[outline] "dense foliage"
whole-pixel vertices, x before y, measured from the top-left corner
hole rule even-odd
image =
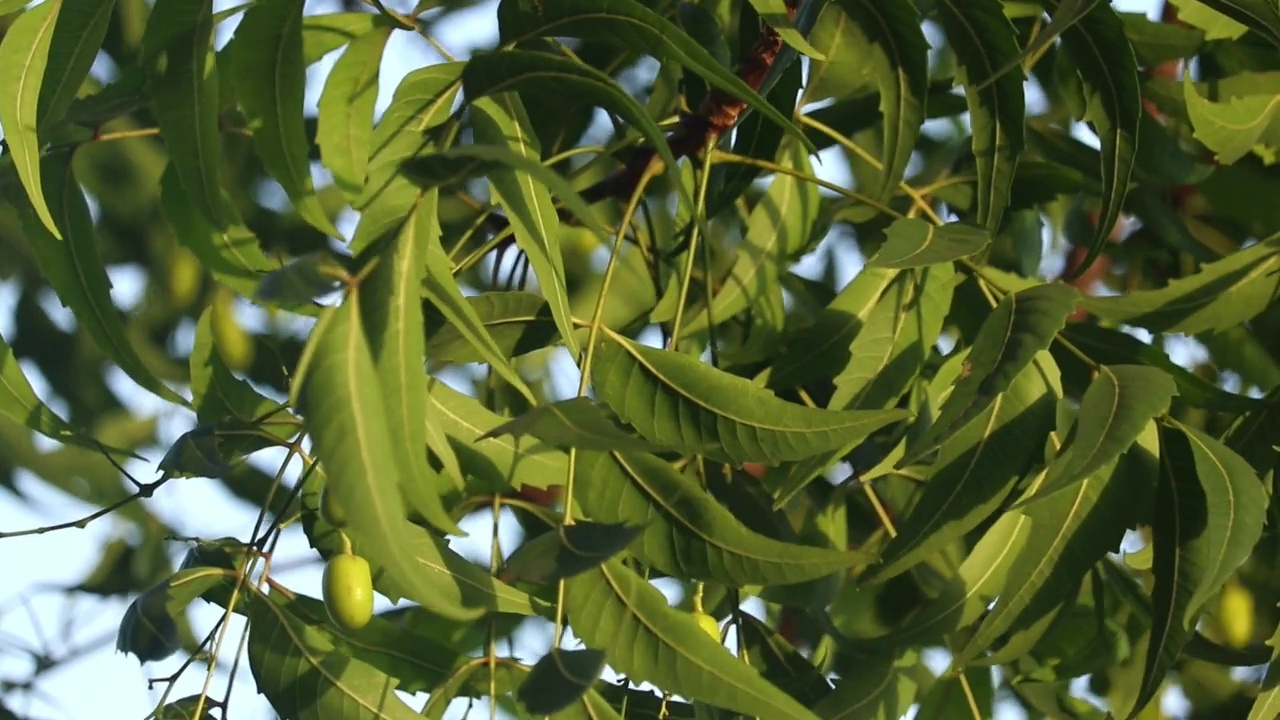
[[[1162,691],[1180,687],[1187,717],[1276,717],[1280,690],[1266,671],[1280,614],[1280,545],[1271,500],[1280,430],[1280,9],[1274,0],[1171,0],[1158,20],[1086,0],[502,0],[496,7],[500,41],[455,61],[435,43],[436,28],[470,8],[467,1],[322,7],[299,0],[254,0],[216,11],[210,0],[0,0],[1,268],[17,290],[12,333],[0,347],[0,483],[17,494],[19,469],[103,510],[42,529],[0,528],[4,537],[114,520],[130,527],[74,593],[131,597],[117,646],[147,663],[180,653],[206,693],[158,696],[155,718],[251,717],[254,708],[225,706],[226,683],[252,683],[279,716],[304,720],[441,717],[447,707],[561,718],[900,718],[987,718],[1002,704],[1040,718],[1159,717]],[[238,538],[177,539],[148,504],[192,477],[215,479],[251,507]],[[300,526],[326,567],[321,600],[273,578],[272,554],[285,528]],[[375,114],[388,42],[404,37],[440,50],[442,61],[411,69]],[[127,409],[122,386],[193,413],[194,427],[157,451],[157,419]],[[460,521],[479,513],[495,518],[487,565],[459,555]],[[108,268],[139,268],[146,293],[126,311],[113,302]],[[329,55],[316,115],[303,112],[308,68]],[[190,627],[193,603],[223,609],[213,627]],[[508,641],[532,625],[548,630],[540,648]],[[124,469],[141,455],[160,476],[146,483]],[[247,643],[228,636],[233,615],[247,620]],[[284,452],[277,472],[249,458]],[[397,607],[373,615],[373,589]]]

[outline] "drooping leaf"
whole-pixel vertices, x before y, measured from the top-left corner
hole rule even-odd
[[[1154,417],[1166,412],[1177,390],[1171,378],[1160,370],[1141,365],[1101,366],[1098,376],[1083,395],[1073,435],[1065,450],[1049,465],[1047,477],[1035,496],[1026,502],[1034,503],[1095,474],[1129,448]]]
[[[41,161],[45,200],[64,239],[60,240],[47,232],[29,205],[19,206],[19,214],[32,252],[44,278],[55,291],[61,304],[71,310],[80,325],[99,348],[121,368],[134,382],[163,399],[185,405],[185,399],[162,382],[142,360],[130,339],[123,320],[110,295],[111,284],[99,248],[93,220],[83,192],[73,173],[70,155],[59,153],[44,156]],[[0,184],[8,192],[18,186],[7,176]]]
[[[867,261],[868,266],[901,269],[918,268],[960,259],[975,254],[987,246],[991,240],[990,233],[984,229],[959,223],[949,223],[937,226],[917,218],[902,218],[895,221],[885,231],[886,241],[877,254]]]
[[[39,119],[38,114],[41,89],[49,59],[50,46],[61,2],[53,1],[39,4],[16,19],[0,41],[0,125],[4,130],[4,139],[21,184],[39,221],[55,240],[64,239],[48,207],[41,177],[41,144],[38,131]]]
[[[592,521],[645,527],[631,549],[644,563],[678,576],[719,581],[733,586],[794,584],[822,577],[866,559],[860,554],[779,541],[752,531],[690,478],[651,454],[585,451],[577,453],[575,499]]]
[[[504,357],[516,357],[542,349],[555,343],[559,336],[549,307],[545,299],[535,294],[521,291],[488,291],[478,295],[467,296],[466,300],[501,351]],[[455,326],[451,324],[432,306],[426,311],[426,353],[428,360],[451,363],[484,362],[483,358]]]
[[[1021,69],[1007,71],[1018,65],[1021,55],[1015,29],[1004,13],[999,0],[939,0],[939,19],[959,62],[958,77],[964,86],[972,127],[972,145],[977,171],[977,223],[991,231],[998,227],[1007,204],[1019,156],[1024,146],[1025,102]]]
[[[738,712],[749,713],[763,720],[817,720],[814,714],[761,677],[757,671],[736,658],[703,631],[692,615],[670,608],[663,595],[616,559],[566,582],[566,604],[574,631],[589,647],[604,649],[610,666],[636,682],[651,682],[669,692]]]
[[[364,659],[356,646],[335,635],[330,626],[296,615],[289,606],[286,593],[274,591],[269,594],[256,596],[250,606],[250,629],[247,653],[250,669],[259,690],[279,714],[299,720],[326,720],[336,717],[364,720],[412,720],[421,716],[394,692],[401,681]]]
[[[955,431],[943,442],[935,462],[928,469],[926,483],[904,519],[898,523],[897,534],[883,549],[879,563],[862,576],[862,582],[882,581],[905,571],[983,522],[998,508],[1041,451],[1040,444],[1053,426],[1054,409],[1060,392],[1057,370],[1048,353],[1041,352],[1016,376],[1008,388],[996,396],[971,423]],[[949,376],[940,373],[934,387],[945,387]],[[955,359],[952,366],[969,364],[969,359]],[[953,398],[964,382],[962,378],[951,392]]]
[[[1260,34],[1275,46],[1280,47],[1280,8],[1271,0],[1199,0],[1205,5],[1241,23]]]
[[[565,0],[533,6],[532,12],[526,11],[518,0],[505,0],[499,10],[504,41],[514,41],[529,37],[574,37],[620,45],[642,55],[657,54],[673,58],[681,65],[695,71],[711,85],[747,103],[803,142],[808,141],[788,118],[771,106],[759,95],[676,25],[635,0],[612,0],[606,7],[590,0]]]
[[[1055,335],[1065,324],[1066,318],[1080,298],[1071,286],[1060,284],[1042,284],[1006,295],[981,326],[954,390],[940,410],[937,418],[925,433],[909,446],[904,462],[912,462],[938,446],[944,438],[964,429],[977,415],[982,414],[1030,363],[1037,353],[1047,348]]]
[[[1083,272],[1104,249],[1121,212],[1135,162],[1138,130],[1143,114],[1141,102],[1137,63],[1120,19],[1109,3],[1092,1],[1090,10],[1079,18],[1078,22],[1063,32],[1063,46],[1078,70],[1087,102],[1085,119],[1092,124],[1101,145],[1103,191],[1102,202],[1092,242],[1075,274]],[[1060,7],[1068,3],[1057,0],[1044,0],[1050,5]]]
[[[489,487],[497,489],[519,489],[525,486],[541,489],[563,484],[568,479],[568,457],[566,453],[531,436],[491,436],[492,432],[509,420],[492,412],[475,399],[459,392],[438,379],[428,378],[427,425],[437,429],[454,451],[461,466]]]
[[[261,277],[253,294],[254,299],[260,302],[287,305],[306,303],[333,292],[343,283],[351,281],[350,275],[331,253],[319,251],[296,258],[283,267],[274,268]]]
[[[598,105],[622,117],[645,137],[661,159],[672,185],[686,195],[685,201],[692,204],[684,185],[680,182],[675,158],[664,135],[637,100],[620,87],[614,79],[598,70],[562,57],[538,52],[518,50],[502,50],[477,55],[467,62],[462,74],[464,91],[471,102],[482,97],[514,91],[536,91],[540,88],[554,87],[561,91],[571,88]]]
[[[231,46],[236,78],[236,95],[253,135],[254,145],[266,169],[281,185],[301,216],[326,235],[340,237],[315,194],[308,163],[308,144],[304,124],[303,111],[306,76],[302,50],[302,24],[304,0],[259,0],[248,9],[237,28]]]
[[[562,525],[521,545],[507,560],[504,567],[504,574],[518,581],[544,583],[574,576],[598,566],[626,548],[644,529],[640,527],[623,524],[600,523],[579,521],[571,525]]]
[[[639,438],[619,423],[613,413],[585,396],[536,407],[484,434],[481,440],[508,434],[516,437],[530,435],[550,445],[566,449],[577,448],[582,450],[652,452],[665,449]]]
[[[45,72],[44,82],[40,84],[37,123],[39,135],[63,122],[67,112],[85,80],[103,42],[115,5],[115,0],[60,0],[61,7],[57,10],[57,18],[48,52],[48,62]]]
[[[302,26],[302,47],[304,65],[309,66],[320,60],[323,56],[373,31],[381,22],[379,16],[370,13],[356,11],[304,15]]]
[[[345,49],[328,76],[318,102],[317,141],[324,164],[333,174],[335,183],[353,198],[359,195],[364,186],[372,139],[374,106],[378,93],[380,69],[384,50],[393,30],[389,27],[380,27],[356,38]]]
[[[591,377],[598,397],[649,440],[673,447],[684,447],[730,463],[759,462],[773,464],[789,460],[799,460],[853,443],[908,414],[901,410],[859,411],[834,411],[810,408],[784,401],[746,380],[704,364],[687,355],[650,348],[611,333],[598,347]]]
[[[1196,628],[1202,608],[1251,553],[1262,532],[1267,513],[1267,492],[1250,465],[1233,451],[1201,431],[1169,419],[1160,426],[1160,475],[1152,517],[1154,586],[1152,592],[1152,623],[1138,699],[1130,716],[1134,717],[1151,699]]]
[[[812,707],[831,693],[831,685],[810,659],[804,656],[776,630],[761,620],[747,613],[741,613],[736,628],[739,646],[745,649],[743,656],[767,680],[808,706]]]
[[[560,245],[560,222],[549,189],[532,175],[499,164],[487,174],[494,197],[505,210],[514,232],[516,243],[530,263],[542,294],[547,300],[561,335],[572,357],[579,355],[570,306]],[[541,162],[541,150],[517,93],[502,93],[473,100],[471,106],[471,124],[477,143],[504,147],[531,162]]]
[[[1082,306],[1107,321],[1138,326],[1156,332],[1200,333],[1209,330],[1225,330],[1252,319],[1274,301],[1280,291],[1280,235],[1252,245],[1218,261],[1204,265],[1198,273],[1172,281],[1162,289],[1137,291],[1114,297],[1089,297],[1082,300]]]
[[[583,697],[597,679],[605,664],[606,657],[604,652],[592,649],[568,650],[553,648],[532,667],[517,692],[517,697],[529,712],[540,715],[555,713],[571,705]]]
[[[859,671],[837,681],[833,692],[814,707],[815,713],[824,720],[854,720],[865,717],[887,718],[899,718],[907,713],[924,685],[925,677],[931,675],[921,662],[917,652],[909,651],[898,657],[896,651],[885,651],[859,659]]]
[[[374,571],[376,588],[394,600],[406,596],[436,614],[457,620],[474,619],[489,609],[530,610],[527,598],[522,601],[514,591],[456,555],[434,537],[409,523],[401,493],[402,473],[393,450],[383,395],[372,355],[358,320],[360,296],[358,291],[348,295],[346,302],[323,313],[309,340],[296,401],[330,483],[326,487],[348,514],[347,532],[357,552],[368,560]]]
[[[845,48],[844,52],[869,58],[880,94],[880,110],[884,119],[884,136],[882,156],[883,174],[877,197],[888,197],[902,180],[925,118],[924,102],[929,86],[928,59],[929,47],[921,28],[919,15],[913,3],[886,3],[869,0],[838,0],[837,4],[852,23],[849,35],[857,49]]]
[[[157,0],[148,19],[143,40],[143,58],[151,91],[151,105],[176,172],[187,195],[216,231],[226,230],[229,224],[221,185],[222,145],[219,127],[219,79],[212,46],[213,24],[211,1]]]
[[[222,478],[234,469],[221,457],[217,436],[211,427],[200,426],[182,435],[172,444],[156,468],[168,476]]]
[[[1280,144],[1280,99],[1274,92],[1245,95],[1226,98],[1219,102],[1214,102],[1201,96],[1187,73],[1183,83],[1187,111],[1195,131],[1195,137],[1216,154],[1217,161],[1222,164],[1233,164],[1261,143],[1274,146]]]
[[[386,408],[390,413],[388,427],[400,467],[405,496],[415,510],[434,527],[449,534],[461,535],[462,531],[450,517],[439,496],[440,479],[426,458],[426,408],[423,402],[428,387],[424,370],[425,340],[422,331],[421,283],[426,273],[426,249],[438,240],[437,193],[426,194],[384,251],[379,254],[377,267],[362,281],[361,321],[370,345]]]
[[[135,655],[142,663],[158,661],[170,656],[181,647],[178,623],[182,620],[184,611],[197,598],[228,577],[223,570],[206,567],[196,567],[179,571],[137,597],[126,610],[120,624],[116,644],[117,650]]]

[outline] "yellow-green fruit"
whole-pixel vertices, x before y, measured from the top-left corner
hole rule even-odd
[[[693,614],[700,627],[711,637],[718,642],[722,641],[719,626],[717,620],[713,617],[705,613],[698,612]]]
[[[220,356],[230,369],[238,371],[246,371],[252,366],[255,350],[253,339],[240,325],[234,316],[234,297],[230,291],[220,288],[214,299],[211,311],[211,327],[214,337],[214,342]]]
[[[1255,618],[1254,596],[1251,591],[1236,580],[1231,580],[1224,587],[1219,598],[1217,617],[1225,642],[1235,648],[1242,648],[1248,645],[1252,638]]]
[[[366,560],[354,554],[340,554],[332,557],[326,566],[323,577],[323,599],[330,618],[339,627],[350,630],[357,630],[368,624],[373,614],[373,591],[370,568]]]
[[[171,255],[168,276],[168,287],[169,293],[176,307],[186,309],[199,297],[203,276],[203,267],[196,255],[185,248],[179,248]]]
[[[347,517],[346,510],[326,487],[321,493],[320,503],[319,508],[321,516],[326,523],[336,528],[342,528],[346,526],[347,522]]]

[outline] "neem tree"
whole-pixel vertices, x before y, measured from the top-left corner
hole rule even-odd
[[[0,92],[3,268],[19,297],[0,372],[0,455],[8,488],[19,468],[100,508],[134,528],[73,593],[137,596],[121,623],[118,647],[148,661],[184,652],[189,674],[234,667],[193,697],[162,696],[157,718],[227,717],[225,682],[252,682],[281,717],[322,720],[439,717],[455,698],[477,698],[476,712],[564,718],[899,718],[990,717],[998,701],[1046,718],[1157,717],[1161,689],[1177,683],[1196,717],[1276,717],[1280,695],[1264,672],[1280,589],[1272,484],[1280,438],[1280,172],[1280,12],[1274,0],[1175,0],[1159,22],[1090,1],[917,0],[502,0],[499,46],[412,70],[374,121],[380,62],[393,35],[433,44],[433,27],[469,2],[317,10],[298,0],[255,0],[215,13],[209,0],[1,1]],[[169,529],[148,510],[148,497],[185,476],[212,478],[260,511],[239,537],[188,542],[174,573]],[[199,421],[161,454],[158,481],[137,481],[122,464],[158,442],[154,419],[128,412],[108,378],[122,375]],[[284,527],[299,527],[326,563],[323,602],[274,580],[271,555]],[[450,548],[461,519],[481,512],[522,540],[479,565]],[[124,313],[109,296],[108,265],[141,268],[147,292]],[[307,66],[337,52],[314,118],[303,112]],[[192,630],[184,610],[197,600],[224,608],[221,622]],[[38,400],[17,360],[39,369],[63,413]],[[544,647],[507,643],[515,628],[547,627]],[[56,324],[40,300],[50,289],[75,318]],[[245,458],[283,449],[287,459],[274,474]],[[1195,351],[1176,365],[1162,347],[1173,336]],[[234,37],[215,50],[214,28],[236,17]],[[249,304],[269,310],[269,322],[244,326]],[[247,643],[229,634],[233,614],[247,619]],[[104,85],[88,77],[99,58],[113,67]],[[373,589],[399,605],[373,616]],[[922,658],[945,650],[940,676]]]

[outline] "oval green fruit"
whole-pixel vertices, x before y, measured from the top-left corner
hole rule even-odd
[[[321,493],[319,509],[321,516],[326,523],[336,528],[342,528],[346,526],[347,522],[347,517],[346,510],[326,487]]]
[[[715,618],[708,614],[700,612],[697,612],[692,614],[701,628],[711,637],[718,642],[722,641],[718,622]]]
[[[339,627],[350,630],[357,630],[368,624],[373,614],[373,591],[370,567],[366,560],[354,554],[340,554],[332,557],[326,566],[323,577],[323,599],[330,618]]]
[[[1220,594],[1217,612],[1217,619],[1221,627],[1222,633],[1227,644],[1235,648],[1245,648],[1253,638],[1255,618],[1255,603],[1253,593],[1237,580],[1232,579],[1225,584]]]

